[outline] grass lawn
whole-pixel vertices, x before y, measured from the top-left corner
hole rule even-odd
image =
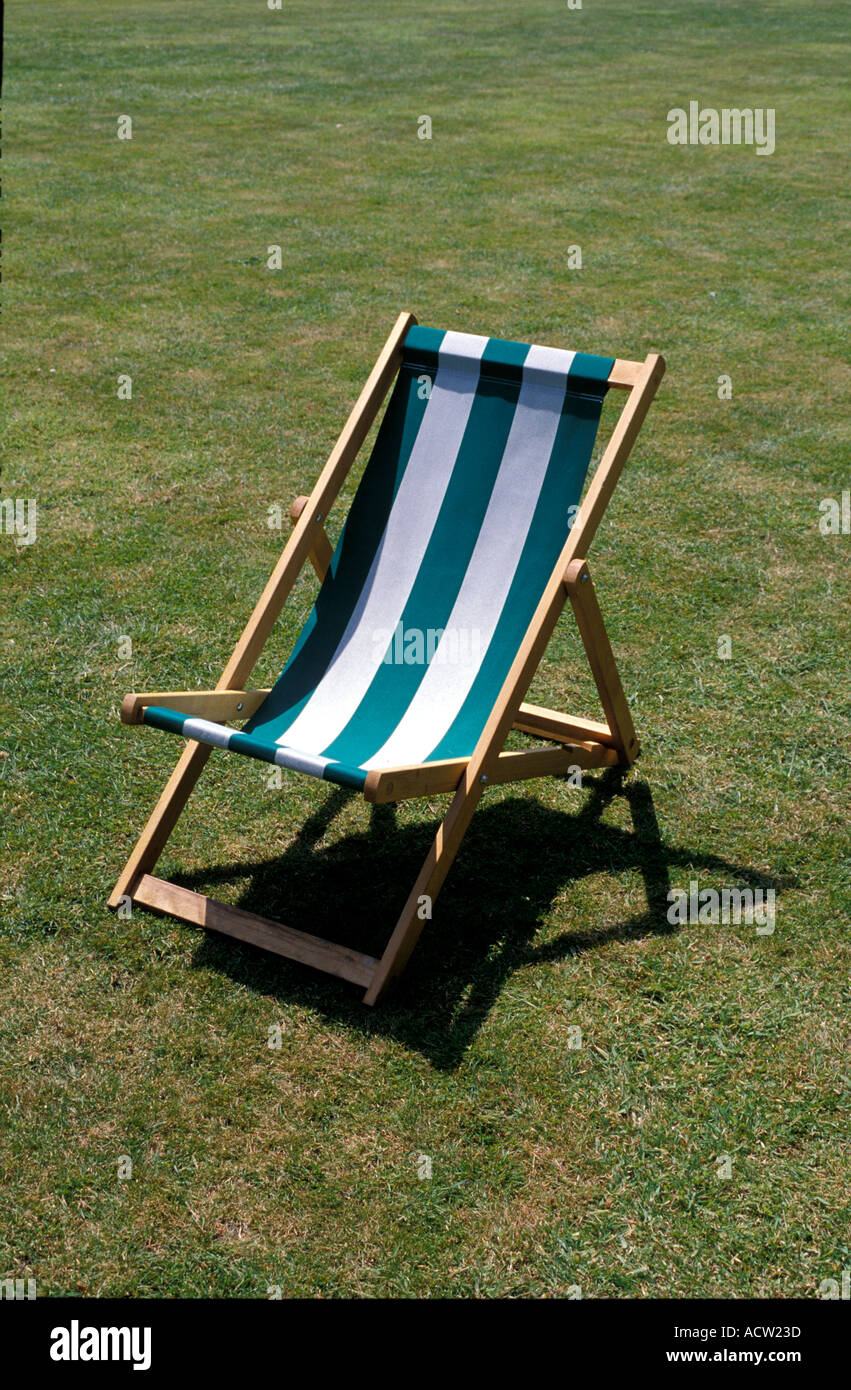
[[[6,11],[2,284],[7,417],[0,499],[37,499],[36,543],[0,533],[2,886],[0,890],[0,1277],[34,1277],[42,1294],[418,1296],[811,1296],[848,1266],[849,799],[851,534],[821,535],[819,503],[851,487],[842,424],[842,104],[848,76],[840,0],[722,3],[526,0],[375,0],[371,3],[135,0],[12,0]],[[644,751],[628,779],[589,775],[581,792],[556,779],[488,791],[402,985],[381,1010],[364,1009],[357,990],[144,911],[116,920],[104,902],[182,747],[174,737],[118,723],[125,691],[214,685],[285,539],[268,514],[311,486],[397,313],[405,307],[426,324],[634,358],[662,350],[669,370],[590,557]],[[228,901],[371,950],[386,939],[448,800],[381,807],[294,773],[269,790],[265,764],[214,754],[159,869]],[[666,112],[693,99],[708,107],[776,108],[776,150],[668,144]],[[775,889],[776,928],[667,923],[667,893],[691,883]],[[570,622],[563,620],[529,698],[599,717]],[[316,592],[305,571],[253,682],[274,680]],[[282,269],[266,269],[269,245],[282,246]],[[132,116],[132,140],[117,139],[118,116]]]

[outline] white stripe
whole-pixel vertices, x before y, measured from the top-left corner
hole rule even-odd
[[[512,424],[489,504],[464,578],[446,627],[447,634],[438,645],[433,659],[408,708],[390,737],[363,768],[383,768],[422,762],[447,732],[471,689],[496,628],[524,548],[560,422],[567,373],[559,363],[554,377],[551,349],[532,347],[523,366],[523,379]],[[467,634],[475,659],[454,665],[441,651],[450,632]],[[573,353],[561,353],[561,357],[573,359]]]
[[[187,718],[183,723],[181,733],[186,737],[195,739],[222,748],[228,748],[233,731],[220,724],[200,718]]]
[[[302,753],[288,747],[281,747],[276,753],[274,759],[276,764],[298,771],[321,777],[330,760],[327,758],[311,754]]]
[[[532,345],[523,364],[523,381],[532,384],[552,385],[566,391],[568,375],[576,354],[572,351]]]
[[[430,540],[463,439],[478,382],[479,360],[489,339],[447,331],[440,347],[438,367],[411,455],[371,567],[354,612],[327,669],[301,712],[276,741],[315,753],[331,744],[352,718],[380,668],[387,645],[375,639],[381,631],[391,635],[400,620]]]
[[[438,349],[439,365],[449,365],[450,363],[466,361],[468,365],[475,367],[477,371],[481,357],[490,339],[486,337],[454,331],[446,331]]]

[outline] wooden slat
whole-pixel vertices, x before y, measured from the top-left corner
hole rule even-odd
[[[616,764],[618,760],[616,751],[598,744],[574,743],[559,747],[511,751],[501,753],[488,780],[490,784],[502,784],[543,776],[564,774],[572,767],[589,768]],[[372,803],[384,803],[454,791],[468,764],[468,759],[452,759],[371,771],[368,775],[364,790],[365,799]]]
[[[613,747],[616,740],[607,724],[570,716],[528,703],[522,702],[512,728],[532,735],[567,742],[591,740]]]
[[[609,726],[615,738],[615,744],[624,762],[631,764],[638,755],[639,747],[631,715],[595,591],[586,562],[576,558],[567,568],[564,584],[572,605],[581,637]]]
[[[311,495],[309,506],[305,508],[270,578],[217,685],[218,690],[242,689],[314,543],[316,530],[326,516],[398,370],[404,338],[416,320],[412,314],[402,313],[398,318],[355,405]],[[184,750],[167,785],[117,881],[108,901],[110,907],[117,908],[141,874],[153,868],[212,751],[211,746],[190,741]]]
[[[163,706],[191,716],[208,719],[217,722],[226,722],[232,719],[246,720],[252,716],[271,692],[267,689],[256,690],[200,691],[172,691],[133,693],[126,695],[121,707],[121,721],[126,724],[141,724],[145,707],[152,705]]]
[[[313,545],[309,553],[309,559],[318,577],[322,582],[330,565],[333,554],[333,549],[323,524],[319,523],[316,529]],[[290,517],[293,523],[297,522],[309,500],[305,494],[296,498],[290,507]]]
[[[143,874],[134,892],[134,902],[153,910],[168,914],[188,923],[216,931],[365,987],[370,984],[377,962],[375,958],[301,931],[295,930],[242,909],[227,905],[149,874]]]

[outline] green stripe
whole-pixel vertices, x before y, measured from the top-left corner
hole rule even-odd
[[[408,330],[403,347],[403,364],[415,369],[422,368],[433,373],[437,370],[439,349],[445,335],[444,331],[415,325]]]
[[[335,763],[330,763],[323,772],[323,779],[345,787],[349,787],[358,790],[362,790],[365,784],[367,774],[363,769]]]
[[[142,723],[179,735],[182,734],[183,724],[188,716],[184,713],[176,712],[166,707],[148,706],[143,709]]]
[[[490,338],[481,358],[481,379],[500,379],[515,382],[519,385],[522,379],[522,367],[529,350],[529,345]]]
[[[606,394],[608,378],[614,365],[614,359],[609,357],[601,357],[584,353],[576,353],[568,375],[568,390],[590,395],[595,399],[601,399]]]

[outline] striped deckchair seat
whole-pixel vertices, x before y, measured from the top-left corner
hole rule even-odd
[[[276,685],[241,732],[153,704],[144,710],[146,724],[362,790],[368,771],[470,756],[489,717],[576,515],[614,359],[416,326],[407,331],[399,373],[374,445],[315,605]]]

